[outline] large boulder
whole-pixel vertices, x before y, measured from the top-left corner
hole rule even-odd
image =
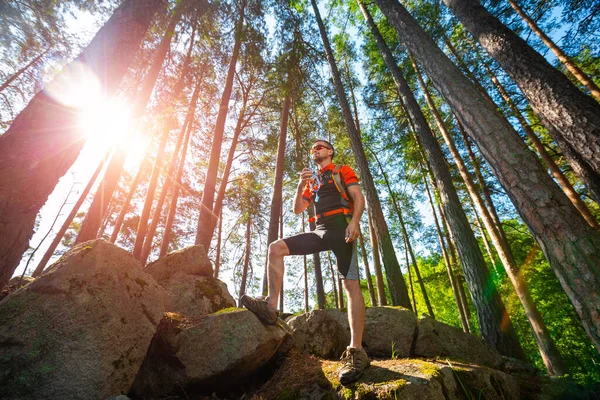
[[[426,400],[452,400],[481,398],[488,399],[517,400],[521,399],[518,383],[513,377],[500,371],[468,364],[452,364],[414,359],[386,360],[372,360],[370,368],[366,369],[363,377],[355,383],[345,386],[341,385],[338,378],[339,362],[320,360],[308,355],[292,352],[270,380],[253,394],[253,399],[323,399],[327,398],[338,399],[383,399]]]
[[[182,314],[188,317],[200,316],[216,312],[224,308],[235,307],[235,301],[228,291],[225,283],[212,277],[213,273],[212,267],[203,246],[198,245],[171,253],[147,266],[144,271],[153,276],[157,281],[168,292],[167,311]]]
[[[409,357],[417,323],[416,316],[412,311],[399,307],[370,307],[366,309],[365,326],[362,343],[363,347],[370,356],[375,357]],[[341,324],[346,334],[346,344],[350,343],[350,330],[346,312],[339,310],[326,310],[327,313]]]
[[[131,395],[137,398],[157,398],[178,392],[185,393],[191,390],[209,391],[219,387],[231,387],[232,383],[238,383],[264,365],[274,356],[286,337],[286,332],[281,326],[265,326],[250,311],[239,309],[228,309],[217,313],[189,319],[177,314],[168,313],[162,320],[148,352],[147,356],[132,386]]]
[[[300,349],[316,356],[323,358],[339,358],[348,344],[346,340],[345,332],[341,325],[325,311],[321,310],[314,310],[314,311],[297,316],[291,319],[287,322],[288,326],[293,330],[296,346]]]
[[[0,399],[57,399],[62,398],[101,399],[127,392],[143,360],[163,312],[166,293],[151,277],[142,271],[140,263],[126,251],[104,241],[98,240],[80,244],[67,253],[43,275],[25,287],[11,294],[0,303]]]
[[[418,322],[418,331],[414,348],[414,356],[431,358],[440,357],[446,357],[457,360],[462,360],[468,362],[493,368],[499,367],[503,362],[502,356],[495,349],[491,347],[481,339],[473,335],[465,333],[459,329],[437,321],[430,317],[423,315]]]

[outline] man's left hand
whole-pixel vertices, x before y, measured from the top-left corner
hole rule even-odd
[[[359,225],[358,221],[351,221],[347,227],[345,233],[345,238],[346,243],[351,242],[355,240],[359,237],[360,233],[359,229]]]

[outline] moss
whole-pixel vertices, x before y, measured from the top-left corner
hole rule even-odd
[[[209,279],[197,279],[195,283],[196,288],[202,295],[207,296],[221,296],[221,289],[217,283]]]
[[[344,387],[340,392],[341,397],[347,400],[353,399],[354,397],[354,392],[352,389]]]
[[[283,390],[282,390],[278,398],[280,400],[293,400],[297,399],[301,397],[301,393],[299,389],[297,388],[287,388]]]
[[[440,367],[437,365],[432,363],[417,359],[411,359],[411,363],[416,366],[418,366],[421,372],[427,375],[432,377],[436,377],[440,376]]]
[[[221,309],[215,312],[214,314],[216,315],[229,313],[238,312],[244,311],[245,310],[235,307],[230,307],[222,309]]]

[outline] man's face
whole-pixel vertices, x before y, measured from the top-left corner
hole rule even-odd
[[[323,142],[319,141],[314,143],[311,149],[312,158],[314,162],[318,164],[325,160],[332,155],[333,152],[329,146]]]

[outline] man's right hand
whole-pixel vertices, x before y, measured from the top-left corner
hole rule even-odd
[[[313,175],[313,171],[309,168],[304,168],[300,173],[300,179],[298,185],[298,187],[304,187],[307,182],[311,180]]]

